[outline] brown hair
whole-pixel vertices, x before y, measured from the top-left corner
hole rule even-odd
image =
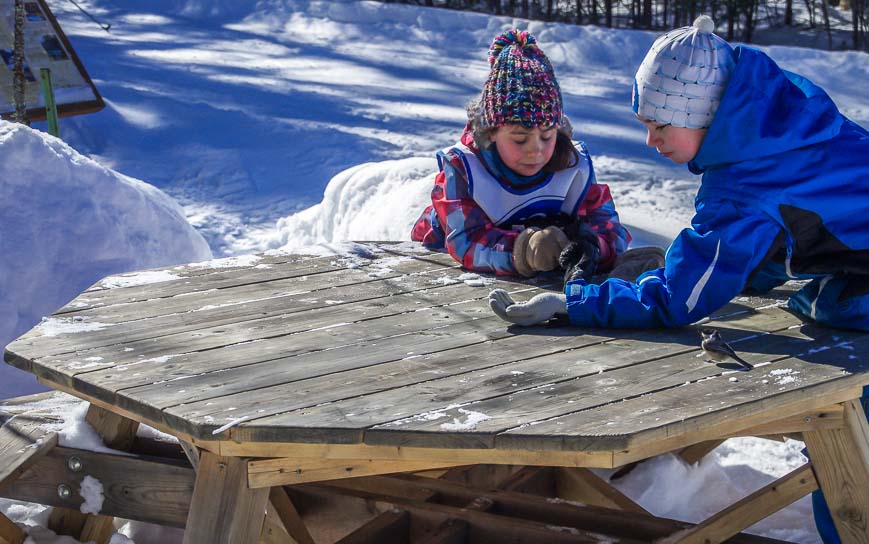
[[[572,141],[573,128],[567,116],[563,115],[563,124],[557,127],[555,148],[552,157],[542,170],[548,173],[553,173],[576,166],[581,158]],[[479,149],[488,149],[492,144],[490,138],[500,127],[484,126],[479,101],[475,100],[469,103],[466,108],[468,117],[468,122],[474,137],[474,141]]]

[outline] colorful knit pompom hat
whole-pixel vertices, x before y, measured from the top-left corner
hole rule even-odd
[[[482,92],[481,101],[483,127],[499,127],[509,124],[520,124],[527,127],[563,126],[562,95],[552,67],[547,57],[537,45],[536,40],[529,32],[511,29],[494,38],[488,54],[491,70]]]

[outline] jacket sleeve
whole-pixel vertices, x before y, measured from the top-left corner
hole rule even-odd
[[[437,175],[431,195],[433,207],[444,232],[446,249],[464,268],[475,271],[492,272],[499,275],[517,275],[512,252],[517,232],[496,227],[485,213],[470,196],[466,171],[460,158],[448,152],[442,159],[442,171]]]
[[[608,186],[604,184],[598,184],[592,171],[588,182],[589,186],[584,199],[578,209],[577,214],[587,219],[589,225],[598,236],[601,252],[598,267],[599,271],[606,272],[612,269],[616,258],[626,250],[631,240],[630,232],[621,224]]]
[[[621,328],[646,328],[683,326],[705,317],[726,304],[742,291],[752,271],[761,265],[781,229],[770,217],[760,212],[746,215],[728,201],[699,203],[691,227],[682,231],[668,249],[665,268],[645,273],[632,283],[617,279],[609,279],[599,285],[587,285],[581,279],[565,285],[569,319],[574,325]]]

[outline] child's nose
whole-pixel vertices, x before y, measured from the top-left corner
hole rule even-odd
[[[653,147],[657,147],[659,140],[657,136],[657,131],[653,128],[647,128],[647,135],[646,142],[647,146]]]

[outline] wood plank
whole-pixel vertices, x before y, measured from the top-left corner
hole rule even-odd
[[[650,542],[691,526],[684,522],[612,509],[593,506],[580,506],[564,501],[554,500],[550,497],[540,497],[522,493],[494,490],[483,490],[455,482],[422,478],[409,475],[396,475],[331,481],[326,484],[306,484],[293,489],[302,492],[319,489],[323,493],[340,493],[388,503],[400,509],[408,509],[412,515],[424,515],[438,511],[451,514],[459,508],[453,505],[464,505],[478,497],[483,497],[498,505],[498,516],[518,523],[531,522],[563,528],[570,528],[577,532],[593,532],[620,542]],[[443,505],[431,505],[426,509],[425,504],[412,498],[409,486],[415,486],[437,492]],[[770,542],[771,540],[751,535],[741,534],[733,538],[732,543],[755,542]],[[381,483],[382,480],[400,480],[404,487]],[[531,542],[550,542],[545,540],[531,540]],[[455,519],[467,519],[459,515]]]
[[[305,314],[300,330],[361,319],[371,319],[379,315],[392,315],[399,312],[383,311],[383,302],[376,302],[380,298],[408,294],[407,298],[389,299],[390,305],[399,300],[413,299],[404,311],[414,311],[422,301],[434,305],[442,305],[466,298],[472,293],[482,299],[489,292],[458,281],[459,272],[450,268],[444,272],[446,280],[424,274],[403,276],[348,286],[335,292],[342,298],[336,300],[313,298],[305,294],[266,299],[243,305],[245,310],[235,306],[218,307],[199,311],[140,319],[114,324],[77,323],[73,318],[62,318],[73,325],[68,332],[49,332],[56,328],[57,321],[44,322],[9,345],[6,350],[24,359],[34,360],[72,354],[82,357],[102,356],[99,348],[105,350],[118,343],[123,343],[125,348],[132,348],[136,353],[124,352],[128,358],[154,354],[143,350],[149,344],[158,339],[164,344],[180,337],[201,340],[184,351],[217,347],[233,342],[214,343],[216,334],[231,339],[241,334],[234,342],[252,340],[257,336],[245,337],[243,333],[254,327],[276,326],[282,322],[287,326],[288,316],[301,312]],[[89,365],[70,369],[91,371],[102,365]],[[173,351],[182,349],[186,345],[173,343]],[[304,326],[310,320],[320,320],[318,325]],[[381,314],[371,314],[374,308],[381,308]],[[87,325],[94,328],[83,333],[81,329]],[[59,359],[67,360],[76,356],[66,356]]]
[[[340,340],[349,344],[338,347],[333,331],[315,331],[277,338],[268,341],[239,344],[220,349],[180,355],[161,365],[132,365],[142,372],[125,372],[130,366],[122,365],[120,369],[103,370],[78,376],[78,380],[90,387],[115,392],[123,390],[124,397],[136,398],[161,409],[182,403],[189,404],[236,393],[368,366],[406,359],[412,356],[420,357],[434,352],[509,336],[496,317],[465,319],[437,310],[421,310],[416,317],[421,318],[403,326],[399,324],[408,322],[406,316],[387,317],[377,321],[381,326],[392,323],[398,328],[391,336],[378,335],[378,328],[349,330],[346,338]],[[330,350],[316,349],[316,342],[332,342]],[[435,323],[444,320],[439,316],[444,316],[446,325]]]
[[[708,436],[702,434],[707,427],[728,421],[736,422],[735,431],[775,419],[768,416],[764,419],[753,421],[750,416],[758,411],[768,413],[777,406],[785,413],[803,412],[842,402],[869,381],[863,361],[850,359],[851,349],[820,349],[756,368],[752,371],[706,379],[550,420],[529,428],[517,428],[498,435],[496,443],[504,447],[519,448],[523,444],[538,444],[540,435],[555,437],[548,443],[557,448],[598,450],[603,449],[625,450],[674,445],[677,436],[696,434],[697,438],[663,451],[668,451],[707,439],[719,438],[724,435]],[[860,350],[869,348],[869,335],[858,335],[846,347]],[[622,464],[638,459],[624,458]],[[739,381],[729,381],[732,376]]]
[[[680,450],[677,454],[686,464],[692,465],[698,462],[724,442],[727,439],[716,439],[697,443]]]
[[[94,542],[97,544],[107,544],[114,532],[114,518],[110,516],[100,515],[88,515],[81,533],[78,539],[83,542]]]
[[[278,319],[255,325],[246,324],[223,328],[217,327],[207,330],[207,337],[203,331],[174,335],[142,343],[128,344],[124,349],[138,349],[138,355],[131,360],[132,354],[113,354],[107,351],[78,360],[49,359],[36,361],[32,370],[42,379],[77,390],[87,395],[101,397],[108,402],[114,403],[114,397],[97,386],[90,386],[84,379],[75,377],[77,365],[84,364],[92,357],[103,357],[105,362],[93,363],[102,367],[117,366],[117,372],[129,372],[130,365],[136,366],[135,371],[145,371],[150,365],[152,374],[166,366],[177,366],[171,360],[182,355],[189,349],[212,349],[224,345],[239,344],[269,338],[286,337],[294,333],[309,331],[302,335],[286,338],[286,344],[269,339],[268,345],[274,345],[278,355],[271,356],[291,355],[324,349],[324,345],[335,347],[398,334],[402,331],[388,328],[372,331],[367,320],[375,314],[396,316],[391,320],[397,323],[407,322],[407,316],[399,316],[403,310],[419,310],[415,317],[421,318],[428,317],[433,328],[440,323],[453,322],[464,319],[471,320],[481,316],[492,317],[480,299],[443,308],[421,309],[409,298],[390,303],[389,308],[381,303],[371,303],[366,314],[356,315],[345,312],[343,316],[335,311],[321,324],[313,317],[306,323],[297,322],[298,331],[294,331],[289,324]],[[231,338],[222,336],[230,327],[234,333]],[[353,319],[365,322],[365,326],[353,325]],[[154,377],[148,377],[145,383],[153,383]]]
[[[403,472],[412,472],[437,468],[456,466],[455,462],[441,461],[390,461],[374,459],[344,460],[332,460],[301,458],[281,458],[250,461],[247,466],[248,476],[248,484],[252,489],[284,485],[293,485],[309,482]]]
[[[270,502],[268,503],[266,513],[263,524],[263,528],[259,537],[258,544],[298,544],[297,541],[290,536],[283,525],[277,512]]]
[[[762,488],[699,524],[674,534],[667,538],[659,540],[659,544],[705,544],[711,542],[723,542],[740,532],[815,490],[818,486],[810,465],[808,463]]]
[[[245,459],[221,457],[209,452],[203,452],[201,459],[184,534],[184,544],[194,544],[206,542],[217,544],[229,544],[253,542],[260,536],[269,495],[268,489],[250,489],[247,485],[247,463]]]
[[[632,338],[609,341],[546,356],[488,368],[482,371],[453,376],[413,386],[300,410],[246,423],[240,431],[251,432],[251,427],[268,425],[317,429],[339,426],[344,429],[364,429],[366,444],[395,444],[426,447],[435,444],[457,447],[493,447],[497,432],[612,402],[618,402],[634,394],[648,383],[657,389],[682,385],[687,382],[721,374],[723,370],[696,357],[699,346],[684,345],[694,339],[694,332],[689,330],[668,331],[666,338],[660,331],[633,332]],[[806,348],[804,341],[784,335],[779,345],[768,349],[795,350]],[[450,407],[457,391],[461,391],[462,406]],[[759,345],[772,346],[775,342],[756,338]],[[473,426],[462,424],[475,416],[479,415]],[[756,314],[756,319],[767,319],[763,314]],[[755,357],[770,358],[768,352]],[[790,324],[790,319],[785,318],[781,325]],[[415,414],[407,413],[415,408],[421,410]],[[402,412],[392,408],[400,403]],[[293,429],[296,437],[303,431]]]
[[[9,416],[0,410],[0,490],[14,481],[41,457],[57,445],[57,436],[55,432],[50,431],[45,428],[46,421],[42,418],[25,414],[14,416]]]
[[[122,451],[129,451],[134,442],[139,423],[98,406],[90,405],[84,420],[97,432],[106,447]]]
[[[869,543],[869,451],[869,427],[863,407],[858,400],[850,400],[845,403],[845,427],[840,429],[809,431],[803,433],[815,473],[824,495],[838,533],[843,543]]]
[[[19,527],[1,512],[0,513],[0,544],[22,544],[27,537],[27,534]]]
[[[64,314],[94,307],[150,300],[155,297],[167,297],[181,293],[198,291],[197,286],[204,284],[214,286],[208,288],[224,288],[253,283],[361,268],[366,268],[377,274],[384,273],[385,268],[410,266],[430,270],[447,267],[457,267],[457,263],[448,255],[431,253],[425,256],[402,255],[384,252],[378,257],[376,249],[369,258],[357,258],[353,256],[245,255],[234,259],[239,266],[225,266],[232,260],[226,259],[114,275],[98,282],[61,310]],[[161,274],[170,279],[161,282],[159,277],[142,278],[150,283],[138,285],[129,281],[129,276],[140,276],[150,273],[153,277]],[[109,285],[126,284],[134,284],[123,287],[106,287]]]
[[[1,497],[59,507],[77,512],[84,500],[75,490],[79,489],[84,475],[90,475],[100,481],[104,488],[104,500],[101,512],[106,515],[176,527],[184,527],[193,490],[194,474],[190,467],[179,462],[138,456],[101,453],[62,447],[58,446],[41,458],[15,482],[0,490]],[[62,483],[70,485],[74,491],[71,497],[65,500],[58,497],[57,486]],[[71,457],[79,458],[83,469],[79,472],[70,472],[68,462]]]
[[[440,377],[495,365],[504,360],[536,356],[604,340],[605,337],[588,336],[563,338],[563,343],[539,343],[529,346],[524,338],[507,334],[494,316],[470,322],[464,322],[469,332],[465,335],[453,333],[452,328],[447,331],[434,330],[429,333],[448,342],[450,337],[459,343],[458,347],[419,356],[416,351],[408,357],[406,348],[400,348],[406,338],[398,338],[394,344],[390,338],[382,339],[387,357],[405,354],[400,359],[385,363],[254,390],[167,408],[161,416],[172,425],[192,433],[209,433],[223,423],[215,424],[218,418],[248,416],[252,419],[265,417],[297,408],[303,408],[409,384],[431,381]],[[321,370],[340,369],[352,355],[360,346],[352,345],[340,351],[346,356],[335,357],[337,362],[327,362],[337,349],[295,360],[283,372],[292,373],[297,369],[301,372],[315,374]],[[253,435],[244,436],[248,431],[240,427],[233,427],[228,433],[234,440],[249,441]],[[139,393],[124,390],[117,402],[125,407],[128,395],[133,396]],[[226,408],[248,406],[250,411],[227,413]],[[368,355],[363,352],[357,356],[361,363],[369,362]],[[553,340],[561,338],[562,329],[551,331]],[[371,356],[376,363],[379,346],[373,346]],[[477,353],[486,350],[490,357],[480,358]],[[273,434],[273,428],[265,428],[266,437]],[[147,395],[148,403],[156,402],[155,396]],[[498,340],[479,343],[487,336]],[[463,346],[474,344],[474,350],[466,350]],[[334,387],[337,380],[343,385],[339,388]],[[379,344],[381,340],[372,340],[371,344]],[[458,319],[454,316],[445,320],[452,321]],[[427,351],[423,344],[421,352]]]
[[[277,486],[270,489],[269,496],[270,503],[274,507],[274,511],[281,521],[290,536],[299,544],[315,544],[315,543],[292,501],[282,487]]]
[[[409,544],[410,516],[406,510],[392,509],[377,516],[358,529],[339,540],[335,544],[368,544],[379,542],[394,544]]]
[[[650,515],[648,511],[615,488],[610,485],[588,469],[576,467],[562,467],[555,471],[556,495],[559,498],[591,505],[617,509],[629,512]]]
[[[326,291],[333,292],[339,287],[372,282],[409,274],[433,274],[457,267],[456,263],[443,266],[417,260],[409,260],[388,266],[378,261],[350,269],[345,266],[331,264],[325,267],[306,266],[300,269],[287,269],[283,267],[276,271],[265,272],[256,268],[235,272],[229,278],[224,274],[201,277],[194,280],[170,282],[173,290],[167,291],[159,285],[140,286],[133,288],[120,288],[101,293],[106,298],[94,301],[93,293],[85,293],[70,304],[80,305],[78,309],[68,310],[59,315],[107,323],[119,323],[144,316],[155,317],[177,312],[188,312],[194,309],[222,304],[240,303],[245,301]]]
[[[807,431],[823,429],[836,429],[844,426],[844,407],[840,403],[815,410],[793,415],[767,423],[751,427],[734,436],[761,436],[775,435],[782,436]]]
[[[113,517],[100,514],[87,514],[74,510],[65,511],[65,509],[56,507],[52,512],[47,526],[56,533],[72,536],[84,542],[93,541],[99,544],[106,544],[113,533]],[[139,424],[131,420],[95,405],[90,405],[85,418],[86,422],[91,426],[102,440],[105,446],[122,451],[129,451],[132,447]]]

